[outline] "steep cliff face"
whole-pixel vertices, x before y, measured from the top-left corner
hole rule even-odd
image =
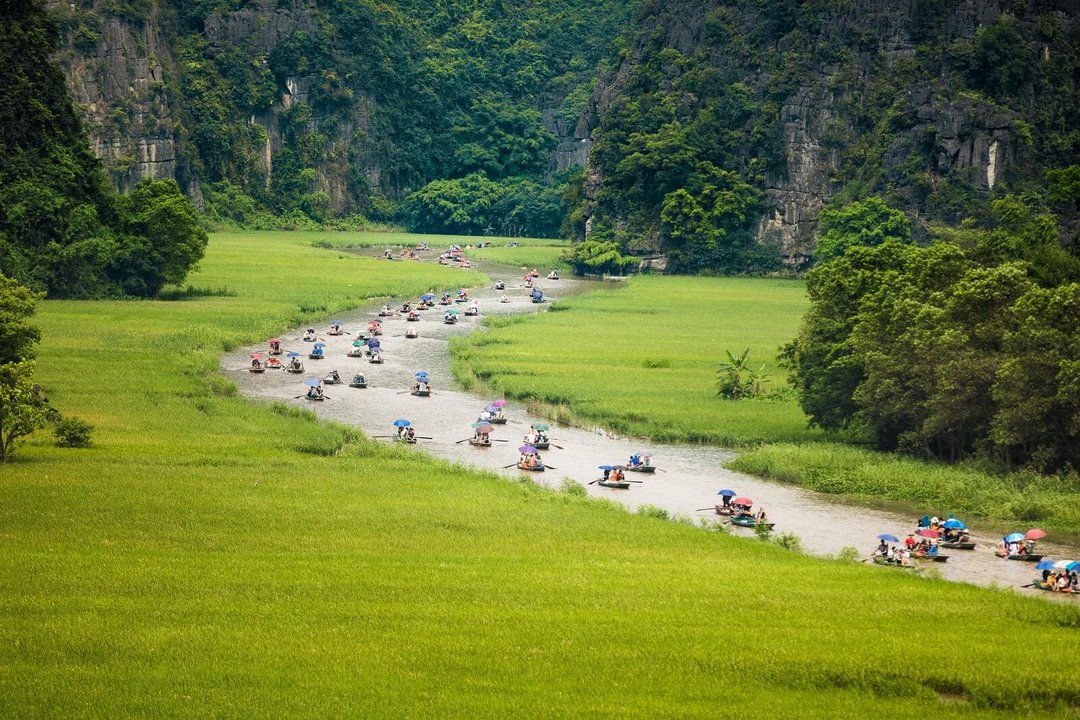
[[[602,76],[576,130],[576,137],[599,147],[590,168],[591,227],[627,223],[641,234],[644,248],[662,246],[668,241],[658,207],[639,207],[625,202],[629,182],[620,177],[649,141],[676,126],[687,135],[710,133],[719,145],[738,135],[742,150],[725,155],[728,165],[763,194],[753,233],[758,243],[775,243],[785,263],[799,266],[809,258],[821,207],[838,195],[885,194],[914,215],[920,225],[931,219],[957,219],[965,198],[984,197],[994,188],[1037,176],[1047,160],[1042,128],[1050,117],[1067,124],[1071,111],[1040,106],[1075,105],[1076,37],[1080,36],[1076,1],[1019,4],[1005,0],[970,0],[962,2],[868,0],[860,3],[790,2],[652,2],[642,9],[640,34],[616,71]],[[709,152],[708,143],[696,136],[698,154]],[[640,110],[644,91],[655,109]],[[1067,80],[1062,87],[1052,88],[1054,74]],[[761,147],[776,142],[776,153]],[[735,95],[742,105],[732,110]]]
[[[81,9],[63,4],[63,16],[67,21],[66,45],[57,55],[68,79],[73,98],[82,108],[93,151],[101,159],[108,174],[118,188],[127,191],[143,178],[160,179],[177,177],[177,145],[174,114],[166,90],[166,73],[176,72],[169,48],[161,38],[157,8],[152,6],[144,22],[93,13],[93,7]]]

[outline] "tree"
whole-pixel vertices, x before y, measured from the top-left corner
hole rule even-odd
[[[0,364],[16,363],[34,358],[33,346],[40,340],[40,334],[37,328],[31,325],[27,321],[34,311],[37,303],[42,296],[27,289],[14,280],[0,274]]]
[[[6,463],[12,455],[17,445],[35,430],[46,425],[49,418],[48,408],[33,384],[32,378],[34,369],[32,361],[17,362],[0,364],[0,462]]]
[[[818,262],[824,262],[842,255],[852,246],[877,246],[892,238],[905,243],[911,239],[911,223],[902,212],[889,208],[879,197],[871,197],[861,201],[856,201],[840,207],[825,207],[819,214],[822,232],[818,239],[816,255]]]
[[[749,347],[740,355],[736,356],[730,351],[725,351],[728,360],[719,366],[717,373],[717,396],[733,400],[759,396],[764,393],[763,386],[768,380],[763,364],[758,370],[754,370],[748,363]]]

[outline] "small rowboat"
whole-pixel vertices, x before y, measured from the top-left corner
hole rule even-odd
[[[415,389],[411,391],[411,395],[422,397],[426,397],[430,395],[430,390],[417,390]]]
[[[305,398],[310,401],[322,401],[325,399],[323,396],[311,395],[306,395]]]
[[[948,561],[949,557],[948,555],[943,555],[939,554],[931,556],[928,555],[912,554],[911,557],[916,560],[927,562],[944,562]]]
[[[347,357],[364,357],[364,349],[357,347],[350,349],[347,353]]]
[[[406,317],[407,322],[418,322],[421,320],[420,319],[419,315],[410,315]]]
[[[452,316],[444,318],[444,324],[452,325],[458,322],[457,316]]]
[[[1032,562],[1040,561],[1044,556],[1041,554],[1007,554],[1000,549],[994,552],[999,557],[1009,560]]]
[[[340,384],[341,381],[339,376],[335,375],[330,375],[323,379],[323,385],[331,385]]]
[[[759,524],[758,520],[753,516],[741,515],[733,515],[729,522],[734,525],[741,527],[754,528]],[[767,522],[763,525],[771,529],[775,523]]]
[[[1080,597],[1080,593],[1070,588],[1062,590],[1058,589],[1054,586],[1044,582],[1040,579],[1036,579],[1032,584],[1036,588],[1046,592],[1052,592],[1067,595],[1071,595]]]
[[[411,328],[405,332],[405,339],[416,339],[418,336],[418,332],[414,329]]]
[[[541,462],[534,466],[529,466],[522,463],[518,463],[518,466],[521,470],[537,472],[543,472],[545,469],[545,467]]]
[[[276,358],[269,358],[265,364],[265,368],[270,369],[274,369],[281,370],[286,367]]]
[[[630,483],[625,481],[621,482],[615,481],[610,481],[601,479],[597,481],[597,485],[614,489],[629,489]]]
[[[873,555],[872,560],[873,564],[899,569],[912,570],[917,570],[917,566],[913,565],[905,565],[895,562],[890,561],[882,555]]]
[[[334,336],[339,336],[344,334],[343,330],[339,328],[340,329],[334,330],[332,329],[327,331],[327,335]]]
[[[550,449],[550,441],[538,441],[532,444],[536,449],[541,450],[546,450]]]
[[[939,547],[943,549],[964,550],[974,550],[976,545],[975,541],[959,541],[957,542],[943,542],[939,544]]]
[[[394,315],[395,315],[395,311],[381,311],[378,313],[379,317],[390,317]]]
[[[369,363],[374,364],[382,364],[383,362],[381,356],[377,355],[372,355],[369,359]]]
[[[464,316],[478,316],[478,309],[473,308],[469,308],[464,311]]]
[[[473,439],[469,439],[469,444],[476,447],[491,447],[491,440],[484,441]]]
[[[717,515],[725,516],[729,516],[733,514],[734,510],[731,506],[725,506],[721,504],[717,504],[715,507],[715,511]]]
[[[304,367],[301,363],[299,367],[286,366],[286,371],[294,374],[301,374],[305,372]]]
[[[496,417],[491,419],[487,421],[492,424],[507,424],[507,418],[503,417]]]
[[[461,303],[468,302],[468,298],[463,297],[459,297],[454,300],[455,303]]]
[[[250,373],[262,373],[265,371],[265,367],[261,366],[255,367],[254,366],[248,368]]]
[[[356,383],[358,382],[350,382],[348,387],[355,388],[361,388],[359,389],[367,388],[367,382]]]
[[[443,298],[443,299],[439,301],[439,304],[444,306],[449,305],[450,305],[454,302],[448,298]]]
[[[633,466],[627,465],[626,470],[630,472],[638,472],[651,474],[656,472],[656,466],[648,465],[643,465]]]
[[[415,438],[399,437],[395,437],[393,441],[397,442],[409,444],[417,444],[417,439]]]
[[[316,360],[320,360],[324,358],[324,354],[320,353],[310,353],[309,355],[309,359]]]
[[[268,351],[268,355],[277,356],[282,355],[284,351],[280,349],[272,349]]]

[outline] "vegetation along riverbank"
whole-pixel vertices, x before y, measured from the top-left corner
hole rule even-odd
[[[95,424],[91,449],[55,449],[43,433],[34,437],[0,473],[0,711],[5,717],[176,716],[470,715],[712,716],[734,687],[755,701],[745,715],[926,717],[948,697],[969,716],[1007,717],[1077,712],[1074,643],[1080,610],[1068,605],[802,556],[769,544],[631,514],[568,492],[550,493],[373,443],[351,429],[317,422],[297,405],[255,405],[238,399],[215,371],[221,350],[385,293],[409,295],[479,277],[457,270],[360,258],[312,247],[305,237],[248,235],[213,235],[201,270],[173,301],[42,302],[33,321],[42,329],[38,373],[55,406]],[[912,663],[928,646],[963,649],[963,663]],[[1014,683],[1014,667],[1025,667],[1025,683]]]
[[[807,419],[793,395],[785,393],[785,373],[776,363],[776,350],[795,336],[807,305],[804,284],[796,281],[740,278],[635,277],[623,288],[594,293],[561,303],[545,314],[489,323],[489,330],[456,342],[455,371],[462,382],[481,383],[510,396],[550,406],[549,413],[566,421],[599,424],[623,434],[646,436],[668,441],[702,442],[742,447],[732,468],[777,480],[802,483],[815,490],[911,501],[925,507],[1018,522],[1036,522],[1062,530],[1080,533],[1080,490],[1074,481],[1028,473],[1005,473],[973,463],[953,465],[926,462],[836,442],[840,438],[807,427]],[[765,399],[730,401],[716,397],[717,368],[726,360],[725,349],[738,354],[749,347],[748,365],[771,378]]]

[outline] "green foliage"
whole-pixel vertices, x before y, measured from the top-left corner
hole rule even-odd
[[[587,240],[574,244],[567,258],[577,274],[612,274],[621,275],[631,266],[637,262],[636,258],[625,256],[620,252],[618,243],[613,240],[603,240],[600,233],[596,233]]]
[[[1080,358],[1080,343],[1065,328],[1077,328],[1075,302],[1080,263],[1058,245],[1054,219],[1012,196],[993,203],[994,221],[992,227],[942,231],[943,240],[926,247],[908,246],[893,238],[871,247],[853,240],[844,254],[820,265],[809,274],[810,309],[798,338],[783,351],[804,409],[820,427],[849,430],[874,440],[881,449],[900,448],[926,456],[957,461],[979,451],[1010,465],[1027,463],[1039,469],[1057,470],[1080,467],[1080,425],[1070,419],[1079,412],[1069,394],[1073,382],[1071,368]]]
[[[58,447],[71,448],[87,448],[91,446],[91,437],[93,426],[89,423],[76,417],[66,417],[57,422],[54,428],[55,442]]]
[[[33,359],[35,354],[34,347],[40,339],[39,329],[28,322],[42,296],[32,292],[14,280],[0,274],[0,364],[15,363]]]
[[[14,453],[17,446],[25,441],[26,437],[37,429],[45,426],[49,417],[49,413],[33,382],[34,363],[29,361],[0,363],[0,463],[7,463]]]
[[[770,381],[763,365],[756,370],[750,366],[748,361],[749,347],[740,355],[736,356],[730,350],[726,350],[727,362],[722,363],[717,371],[717,397],[733,400],[763,396],[764,392],[763,385]]]
[[[877,246],[891,238],[905,243],[911,239],[911,225],[907,217],[900,211],[890,208],[878,196],[841,206],[828,206],[822,209],[819,218],[822,231],[818,239],[815,257],[821,263],[843,255],[849,248],[856,245]]]

